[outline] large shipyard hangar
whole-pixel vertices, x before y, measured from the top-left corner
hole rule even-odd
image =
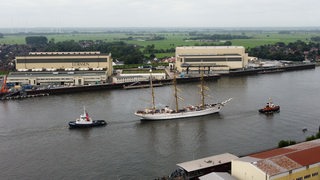
[[[102,54],[99,52],[30,52],[28,55],[16,57],[16,72],[9,73],[8,81],[16,84],[45,85],[85,85],[105,83],[112,74],[113,71],[111,54]]]
[[[245,51],[245,48],[241,46],[189,46],[185,47],[176,47],[176,69],[180,72],[184,72],[188,74],[191,73],[197,73],[201,70],[205,70],[205,73],[210,73],[217,72],[221,73],[244,68],[248,63],[248,55]]]

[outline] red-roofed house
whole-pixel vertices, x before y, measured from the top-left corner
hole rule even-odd
[[[238,159],[232,160],[231,166],[231,174],[235,177],[240,180],[320,180],[319,172],[320,174],[320,139],[311,141],[305,142],[290,146],[257,153],[243,157]]]

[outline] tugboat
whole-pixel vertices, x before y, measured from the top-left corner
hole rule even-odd
[[[77,121],[71,121],[67,124],[69,124],[69,128],[85,128],[101,126],[105,126],[107,124],[105,120],[92,120],[92,119],[86,111],[84,106],[84,113],[79,116],[81,117],[75,120]]]
[[[276,105],[273,104],[271,100],[271,98],[269,98],[269,102],[267,102],[267,104],[264,108],[260,109],[259,110],[260,113],[270,113],[279,112],[280,110],[280,106]]]

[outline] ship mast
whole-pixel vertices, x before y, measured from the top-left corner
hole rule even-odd
[[[201,71],[201,78],[200,76],[201,84],[200,90],[201,96],[201,107],[204,108],[205,104],[205,95],[204,84],[204,80],[203,71]]]
[[[176,111],[177,113],[179,108],[178,105],[178,97],[177,90],[178,92],[177,88],[176,75],[174,72],[173,82],[174,88],[174,95],[176,106]]]
[[[152,99],[152,109],[155,110],[156,109],[155,106],[155,101],[154,90],[152,80],[152,69],[150,69],[150,84]]]

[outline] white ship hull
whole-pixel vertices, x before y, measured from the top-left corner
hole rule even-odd
[[[176,110],[169,109],[167,105],[164,109],[157,109],[155,106],[155,99],[154,92],[152,84],[152,76],[150,72],[150,83],[152,98],[152,108],[148,108],[144,110],[140,110],[136,112],[135,111],[135,115],[140,117],[142,121],[143,120],[147,120],[151,121],[156,120],[165,120],[183,118],[202,116],[211,114],[218,113],[224,105],[225,104],[231,100],[231,98],[223,102],[215,104],[205,104],[205,93],[204,93],[207,88],[205,88],[203,78],[203,74],[201,74],[201,86],[200,90],[201,94],[201,104],[197,106],[191,106],[180,109],[178,107],[178,97],[177,92],[178,90],[176,86],[176,78],[175,74],[173,79],[174,89],[174,94],[176,105]]]
[[[145,113],[140,113],[136,112],[135,115],[140,117],[143,120],[150,120],[148,121],[157,120],[167,120],[171,119],[186,118],[191,117],[202,116],[217,113],[220,111],[223,106],[222,102],[218,104],[216,104],[210,107],[206,107],[205,109],[194,110],[192,111],[186,111],[175,113],[177,112],[171,112]]]

